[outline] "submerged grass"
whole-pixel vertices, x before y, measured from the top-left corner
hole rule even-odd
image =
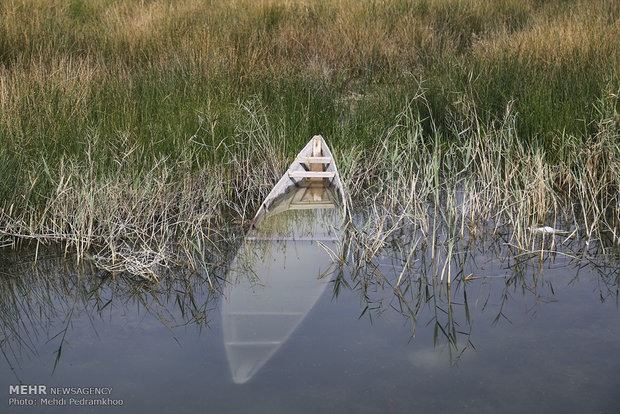
[[[53,248],[40,249],[37,262],[33,264],[34,252],[0,252],[0,259],[3,264],[0,280],[0,355],[18,381],[22,380],[23,364],[34,358],[56,357],[54,363],[42,368],[52,373],[66,364],[66,356],[90,331],[85,332],[79,329],[103,321],[113,324],[116,318],[124,319],[129,315],[151,318],[161,324],[173,338],[178,331],[211,329],[219,316],[219,305],[230,285],[218,278],[226,275],[227,263],[231,258],[221,254],[203,258],[204,267],[198,272],[182,268],[168,270],[175,277],[164,277],[156,284],[131,277],[115,276],[87,262],[76,262],[75,257]],[[555,300],[554,285],[564,286],[569,282],[562,276],[555,278],[542,275],[549,269],[564,267],[574,282],[584,273],[594,289],[598,289],[601,301],[618,301],[619,274],[618,257],[584,263],[573,260],[550,261],[544,264],[521,257],[514,259],[500,253],[506,246],[474,242],[469,248],[458,251],[452,260],[455,270],[468,276],[459,278],[448,288],[434,275],[427,261],[430,248],[409,250],[417,235],[406,230],[393,238],[394,242],[382,249],[381,257],[363,267],[354,266],[328,269],[333,272],[333,296],[352,294],[359,295],[360,318],[388,318],[394,323],[400,320],[410,326],[412,336],[430,326],[433,332],[435,347],[442,349],[444,361],[455,364],[472,349],[479,340],[477,332],[481,326],[519,317],[522,311],[534,315],[540,306]],[[395,276],[405,271],[409,275],[398,283]],[[514,306],[514,301],[528,306]],[[51,355],[49,345],[56,351]],[[480,260],[481,255],[489,260]],[[90,321],[84,325],[79,321]]]
[[[619,167],[618,122],[620,8],[615,0],[561,2],[468,0],[372,1],[334,0],[198,2],[194,0],[112,1],[6,0],[0,8],[0,243],[9,247],[24,239],[61,241],[80,255],[91,254],[103,268],[153,277],[155,267],[193,257],[196,251],[214,247],[230,225],[244,225],[292,157],[313,134],[325,135],[334,151],[351,199],[373,211],[357,234],[369,257],[403,226],[414,222],[429,240],[479,234],[488,223],[496,231],[507,224],[514,226],[510,242],[522,249],[532,249],[537,227],[572,223],[567,228],[608,245],[617,244]],[[437,223],[444,223],[449,233],[443,236]],[[449,266],[445,265],[444,278],[451,278]]]

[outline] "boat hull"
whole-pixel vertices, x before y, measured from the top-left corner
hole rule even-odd
[[[336,251],[341,217],[341,211],[333,201],[334,197],[333,190],[325,187],[319,197],[310,187],[300,187],[279,200],[257,225],[244,242],[232,263],[228,276],[228,285],[222,303],[222,317],[224,341],[233,381],[239,384],[247,382],[260,370],[296,330],[321,296],[330,282],[333,269],[332,252]]]

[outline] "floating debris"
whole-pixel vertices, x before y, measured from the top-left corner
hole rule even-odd
[[[569,232],[570,231],[565,231],[553,228],[548,226],[543,226],[545,227],[531,227],[530,230],[535,233],[550,234],[568,234]]]

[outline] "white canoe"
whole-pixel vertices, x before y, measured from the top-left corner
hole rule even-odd
[[[262,204],[251,229],[231,265],[227,280],[229,284],[224,294],[221,313],[222,317],[224,343],[233,381],[240,384],[248,381],[257,373],[287,340],[310,311],[323,293],[330,281],[333,264],[329,250],[335,251],[340,232],[344,196],[332,158],[323,171],[335,171],[334,176],[310,183],[305,176],[301,178],[287,176],[291,169],[282,177],[295,182],[285,189],[282,180],[278,183],[281,187]],[[298,165],[298,158],[291,167]]]
[[[274,203],[285,194],[295,188],[311,180],[316,184],[318,179],[322,179],[324,187],[331,187],[337,195],[337,201],[345,214],[347,209],[345,196],[341,180],[331,151],[327,144],[321,135],[317,135],[312,138],[300,152],[284,174],[276,184],[261,205],[251,223],[250,232],[257,222],[262,219],[264,214],[269,211]],[[320,171],[315,171],[317,165],[320,165]]]

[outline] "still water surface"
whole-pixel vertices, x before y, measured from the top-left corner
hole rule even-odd
[[[453,265],[461,273],[447,290],[438,280],[431,280],[414,267],[408,270],[399,288],[395,283],[403,272],[387,249],[372,265],[372,273],[360,274],[353,264],[333,269],[328,249],[338,250],[337,242],[288,241],[270,244],[259,240],[239,246],[225,269],[219,271],[228,279],[213,293],[204,274],[180,271],[157,286],[136,284],[46,252],[34,266],[31,257],[7,256],[2,258],[0,393],[2,412],[30,413],[65,412],[343,413],[480,412],[577,412],[620,413],[620,314],[618,308],[618,264],[612,261],[592,262],[562,256],[516,260],[489,256],[487,247],[474,247]],[[111,398],[123,400],[123,407],[8,407],[8,387],[19,383],[71,387],[113,387]],[[269,271],[244,271],[243,256],[250,253],[270,258]],[[294,261],[312,256],[305,280],[296,287],[281,276],[295,277],[304,272]],[[258,321],[232,320],[243,311],[246,315],[269,302],[281,308],[260,309]],[[291,322],[272,315],[279,312],[299,313]],[[305,214],[291,211],[278,220],[297,220]],[[424,261],[426,253],[415,262],[422,266],[433,266]],[[267,303],[251,297],[255,294],[269,297]],[[330,209],[312,212],[330,216]],[[325,239],[333,230],[322,228]],[[243,350],[230,350],[241,342]],[[270,349],[252,347],[261,343]]]

